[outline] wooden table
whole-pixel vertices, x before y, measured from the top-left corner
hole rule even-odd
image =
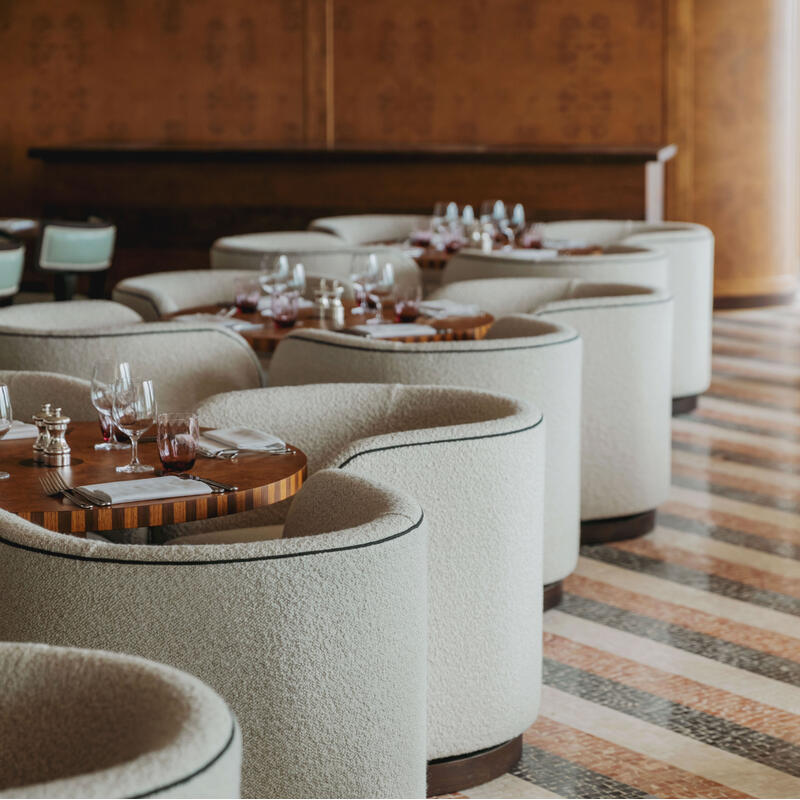
[[[200,520],[245,511],[279,502],[297,493],[306,477],[306,456],[300,451],[286,456],[246,455],[235,462],[199,457],[191,473],[240,487],[238,491],[113,505],[105,508],[81,509],[60,499],[45,496],[37,478],[53,469],[32,462],[32,438],[0,442],[0,470],[11,472],[11,478],[0,482],[0,507],[51,530],[83,536],[88,531],[106,531]],[[82,485],[121,480],[154,477],[153,473],[128,475],[115,472],[115,467],[129,462],[130,450],[95,451],[92,446],[101,439],[98,423],[89,422],[72,423],[66,438],[72,449],[72,465],[60,469],[69,485]],[[155,443],[144,442],[139,447],[140,462],[161,468]]]
[[[238,331],[244,337],[257,353],[272,353],[285,336],[294,330],[312,329],[316,330],[323,329],[333,330],[331,322],[318,319],[315,308],[300,309],[298,320],[293,327],[287,328],[278,327],[270,317],[262,316],[259,312],[249,313],[238,312],[235,318],[243,321],[257,323],[263,327]],[[481,339],[485,336],[494,320],[491,314],[481,314],[473,317],[430,318],[422,316],[415,321],[419,324],[428,325],[437,329],[437,333],[423,336],[400,337],[383,340],[413,343],[424,342]],[[216,314],[224,305],[210,305],[182,310],[166,317],[166,319],[193,313]],[[346,304],[345,328],[339,330],[344,333],[347,327],[362,324],[373,315],[365,317],[352,313],[353,304]]]

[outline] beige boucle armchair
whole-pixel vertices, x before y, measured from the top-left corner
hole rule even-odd
[[[231,798],[240,797],[241,736],[236,719],[222,698],[198,679],[176,669],[133,656],[102,651],[13,642],[0,642],[0,743],[0,798],[25,798],[191,797],[196,798]]]
[[[294,499],[286,519],[284,539],[220,545],[119,545],[53,533],[0,510],[0,640],[27,641],[128,652],[186,670],[207,683],[229,703],[241,724],[244,753],[242,791],[247,797],[422,797],[425,793],[425,693],[427,648],[426,523],[419,505],[404,495],[354,474],[324,470],[311,478]],[[102,682],[92,681],[92,690],[103,691]]]
[[[430,527],[429,563],[428,759],[447,758],[495,746],[520,736],[537,717],[541,677],[542,594],[542,551],[544,492],[544,423],[541,413],[523,401],[500,394],[458,387],[359,384],[352,383],[281,387],[223,394],[205,401],[197,408],[201,424],[213,426],[245,425],[265,429],[300,447],[307,454],[309,473],[331,467],[389,484],[419,501]],[[226,519],[178,526],[180,535],[229,527],[264,526],[281,522],[285,510],[245,512]]]

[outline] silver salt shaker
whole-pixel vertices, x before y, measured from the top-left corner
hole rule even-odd
[[[49,441],[49,433],[48,433],[45,420],[52,414],[52,407],[50,403],[44,403],[38,413],[33,415],[32,420],[37,429],[37,437],[33,445],[33,461],[42,464],[45,460],[44,452]]]
[[[56,408],[54,413],[45,418],[45,424],[50,438],[44,450],[45,462],[48,466],[59,467],[67,466],[71,463],[70,448],[65,437],[66,430],[71,419],[63,414],[61,408]]]

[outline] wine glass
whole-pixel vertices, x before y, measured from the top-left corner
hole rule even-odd
[[[298,261],[292,268],[290,275],[287,281],[287,288],[289,291],[297,293],[298,296],[302,296],[305,292],[306,288],[306,275],[304,265]]]
[[[0,438],[2,438],[8,433],[11,428],[13,420],[13,415],[8,386],[4,384],[0,384]],[[0,480],[10,479],[10,473],[4,471],[0,471]]]
[[[136,380],[129,377],[117,380],[114,387],[112,414],[115,424],[131,438],[131,459],[128,465],[115,467],[117,472],[128,473],[152,472],[155,467],[141,464],[138,459],[138,439],[155,422],[157,411],[152,380]]]
[[[91,383],[91,402],[98,412],[103,439],[103,443],[95,444],[94,449],[99,450],[118,450],[127,449],[129,445],[118,440],[112,417],[114,386],[118,379],[123,378],[130,380],[130,365],[126,362],[118,362],[111,360],[102,360],[95,363]]]
[[[383,300],[391,296],[394,287],[395,279],[393,265],[389,262],[385,262],[376,273],[370,275],[366,284],[365,288],[370,298],[374,300],[377,310],[376,316],[368,321],[371,323],[379,324],[386,321],[383,316]]]
[[[377,274],[378,270],[378,261],[375,253],[357,253],[352,256],[349,274],[349,279],[354,288],[356,299],[358,304],[350,313],[364,315],[368,313],[366,284],[369,280],[370,275]]]
[[[287,281],[290,271],[288,255],[282,254],[275,256],[267,254],[261,260],[260,265],[259,282],[264,293],[269,296],[282,284]]]

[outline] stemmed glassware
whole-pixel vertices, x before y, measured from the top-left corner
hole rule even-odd
[[[11,428],[13,420],[13,414],[8,386],[4,384],[0,384],[0,438],[2,438],[8,433]],[[0,480],[10,479],[11,475],[7,471],[0,471]]]
[[[264,293],[269,296],[286,284],[289,278],[290,270],[288,255],[282,254],[277,256],[266,255],[262,258],[260,265],[259,282]]]
[[[140,464],[138,457],[138,438],[156,421],[157,409],[152,381],[132,379],[130,375],[117,380],[114,387],[112,414],[115,424],[131,438],[131,459],[128,465],[115,467],[118,472],[127,473],[140,473],[154,471],[154,466]]]
[[[375,253],[357,253],[352,256],[349,277],[350,281],[354,287],[358,305],[351,310],[353,314],[366,315],[369,310],[367,304],[367,284],[371,282],[371,276],[377,275],[379,268],[377,257]]]
[[[102,360],[95,363],[91,384],[91,402],[99,414],[101,431],[104,439],[103,443],[95,444],[94,449],[99,450],[118,450],[127,449],[129,445],[118,440],[112,417],[114,389],[117,380],[123,378],[130,380],[130,365],[126,362],[118,362],[111,360]]]
[[[383,300],[391,296],[394,286],[395,279],[393,266],[390,262],[386,262],[374,273],[370,274],[365,285],[365,290],[369,297],[374,300],[377,310],[376,315],[368,322],[378,324],[386,321],[383,315]]]

